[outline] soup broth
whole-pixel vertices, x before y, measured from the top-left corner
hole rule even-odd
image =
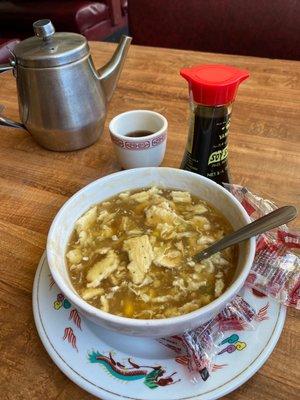
[[[153,187],[141,190],[122,193],[94,206],[78,219],[68,245],[66,259],[72,284],[81,297],[90,304],[106,312],[125,317],[144,319],[166,318],[185,314],[195,310],[209,303],[221,295],[231,282],[236,267],[237,257],[237,248],[228,248],[197,264],[192,260],[192,256],[212,243],[232,231],[231,225],[221,213],[209,204],[187,192],[176,190]]]

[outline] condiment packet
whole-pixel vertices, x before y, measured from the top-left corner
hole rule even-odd
[[[173,350],[176,354],[176,360],[187,366],[192,382],[198,382],[200,377],[204,381],[208,379],[214,366],[215,356],[225,351],[230,352],[230,344],[222,351],[220,345],[224,344],[224,336],[227,331],[256,330],[257,322],[265,318],[263,309],[257,313],[250,304],[238,295],[213,319],[196,329],[187,331],[183,334],[166,338],[159,339],[160,343]],[[279,227],[257,237],[256,254],[246,285],[286,305],[300,309],[300,258],[297,252],[300,248],[300,232],[292,231],[285,225]],[[224,184],[227,189],[240,201],[252,220],[257,219],[276,209],[276,205],[270,201],[254,195],[244,187],[238,185]]]
[[[287,306],[295,307],[300,310],[300,232],[290,230],[287,225],[283,225],[257,237],[255,258],[249,275],[246,282],[247,285],[272,298]],[[261,198],[251,193],[247,188],[237,185],[225,184],[226,188],[240,201],[252,220],[254,220],[276,209],[276,205],[270,201]]]
[[[238,295],[215,317],[206,323],[193,330],[186,331],[184,334],[160,339],[158,341],[176,353],[176,360],[182,364],[186,365],[191,379],[195,383],[199,381],[199,378],[205,381],[208,379],[213,368],[215,356],[220,352],[220,345],[223,344],[224,337],[227,331],[236,330],[252,330],[256,329],[257,323],[260,319],[260,315],[256,313],[252,306],[240,296]]]

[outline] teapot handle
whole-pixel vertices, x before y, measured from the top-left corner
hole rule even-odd
[[[10,126],[10,127],[26,129],[25,125],[19,122],[16,122],[8,118],[2,116],[1,114],[4,109],[4,105],[0,105],[0,125],[5,126]],[[4,64],[0,65],[0,73],[10,70],[11,70],[14,68],[14,64],[13,63],[11,64]]]

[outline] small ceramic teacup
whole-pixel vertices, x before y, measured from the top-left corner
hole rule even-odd
[[[166,146],[168,122],[164,116],[156,112],[148,110],[132,110],[118,115],[111,120],[109,127],[112,142],[119,162],[124,169],[143,167],[156,167],[160,165],[164,157]]]

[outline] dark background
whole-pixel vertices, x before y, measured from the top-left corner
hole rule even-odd
[[[32,23],[39,19],[50,18],[57,31],[71,31],[81,33],[91,40],[117,41],[122,33],[128,33],[133,36],[133,43],[142,45],[185,49],[202,51],[296,60],[300,60],[300,0],[101,0],[97,1],[77,0],[40,0],[30,1],[19,0],[15,1],[0,1],[0,61],[3,62],[8,55],[7,46],[12,50],[16,41],[33,35]]]

